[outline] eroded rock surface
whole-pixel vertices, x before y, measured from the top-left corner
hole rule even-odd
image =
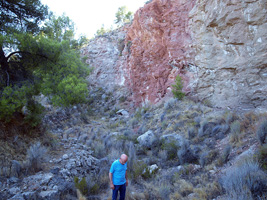
[[[196,88],[196,95],[201,99],[210,99],[213,104],[219,107],[237,107],[237,106],[250,108],[263,107],[267,107],[267,50],[267,2],[264,0],[248,0],[244,1],[238,0],[229,0],[225,1],[219,0],[206,0],[197,2],[194,8],[190,13],[190,29],[192,30],[193,46],[196,53],[195,59],[195,63],[198,67],[198,84]]]
[[[192,62],[194,57],[194,53],[190,46],[192,42],[191,37],[191,32],[188,25],[189,18],[188,16],[190,11],[193,7],[195,1],[172,0],[166,1],[158,0],[154,0],[135,13],[133,24],[130,27],[127,35],[126,42],[131,42],[131,53],[127,59],[126,69],[129,74],[130,87],[133,93],[134,99],[137,104],[144,102],[151,102],[156,103],[171,92],[171,87],[177,74],[181,75],[185,83],[184,90],[189,93],[188,86],[191,74],[188,70],[184,70],[185,66],[193,65]]]
[[[128,26],[126,26],[119,29],[104,35],[98,36],[94,39],[90,41],[86,47],[82,49],[81,54],[87,58],[86,62],[93,68],[91,75],[88,78],[89,83],[94,87],[100,87],[104,89],[108,92],[117,93],[113,91],[119,90],[121,93],[125,93],[125,82],[126,74],[125,70],[124,65],[126,58],[125,56],[122,56],[122,53],[125,49],[125,38]]]
[[[118,92],[128,96],[137,105],[147,102],[155,103],[172,95],[171,87],[177,74],[181,76],[184,82],[184,92],[199,100],[208,102],[215,107],[245,108],[250,109],[267,107],[267,44],[267,4],[265,0],[203,0],[153,0],[137,11],[131,24],[109,34],[92,40],[87,47],[83,49],[83,54],[89,57],[87,61],[95,70],[89,78],[90,83],[96,86],[103,87],[114,93]]]

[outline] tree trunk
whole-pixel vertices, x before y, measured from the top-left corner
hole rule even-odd
[[[0,64],[1,66],[0,71],[0,75],[4,77],[2,79],[6,82],[6,86],[10,85],[9,84],[9,75],[8,71],[9,67],[8,60],[6,57],[4,52],[2,46],[0,46]]]

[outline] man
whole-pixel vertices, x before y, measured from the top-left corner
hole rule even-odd
[[[119,190],[120,194],[120,200],[125,200],[126,186],[128,186],[127,169],[127,163],[128,157],[126,154],[122,154],[120,158],[120,159],[114,161],[111,166],[109,174],[110,183],[110,187],[113,191],[112,198],[112,200],[117,200],[118,192]]]

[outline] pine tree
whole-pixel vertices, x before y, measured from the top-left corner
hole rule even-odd
[[[20,112],[24,106],[28,107],[31,115],[41,114],[38,104],[33,97],[42,93],[48,96],[55,105],[64,106],[84,102],[87,94],[87,85],[85,78],[89,72],[86,66],[83,62],[77,49],[82,45],[81,41],[85,41],[84,38],[81,40],[74,40],[74,25],[68,17],[64,16],[56,18],[52,14],[48,15],[48,9],[38,0],[20,0],[10,1],[2,0],[0,3],[0,17],[1,21],[0,26],[0,111],[0,120],[7,121],[11,119],[14,113]],[[41,25],[43,21],[44,26]]]
[[[115,23],[119,25],[117,26],[121,26],[126,23],[130,22],[133,18],[133,13],[131,11],[127,11],[127,7],[125,6],[121,6],[123,7],[119,7],[118,10],[115,15],[116,17]]]
[[[177,99],[182,100],[184,98],[185,94],[186,93],[182,92],[183,87],[183,83],[182,79],[178,74],[175,80],[175,84],[171,86],[173,87],[172,92],[175,98],[179,98]]]

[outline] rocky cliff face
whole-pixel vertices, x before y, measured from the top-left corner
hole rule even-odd
[[[126,57],[121,55],[124,49],[125,38],[128,27],[126,26],[119,29],[108,34],[102,35],[103,36],[98,36],[89,42],[87,46],[81,50],[82,55],[87,57],[86,61],[93,69],[92,73],[88,78],[88,80],[93,87],[100,87],[104,89],[108,92],[113,92],[118,90],[121,95],[126,93],[128,89],[125,86],[125,82],[126,74],[124,66],[126,62]]]
[[[194,53],[190,47],[192,41],[188,24],[189,18],[188,19],[189,12],[193,7],[195,1],[169,1],[155,0],[151,3],[146,5],[135,13],[134,20],[128,32],[126,41],[131,42],[131,53],[127,59],[126,69],[129,73],[130,83],[134,98],[137,103],[146,102],[157,102],[167,95],[171,92],[171,87],[177,74],[181,74],[185,82],[185,86],[184,90],[188,91],[189,78],[190,76],[189,71],[185,71],[184,67],[193,62]]]
[[[196,93],[200,99],[210,99],[213,104],[220,107],[245,107],[250,108],[263,107],[267,108],[267,26],[267,4],[266,0],[229,0],[225,1],[219,0],[207,0],[203,1],[198,1],[190,13],[190,26],[193,43],[192,47],[196,52],[195,63],[198,67],[198,84],[196,88]]]
[[[117,88],[124,88],[124,92],[137,104],[148,102],[155,103],[166,97],[171,96],[171,87],[177,74],[184,79],[184,92],[200,100],[207,100],[217,107],[239,107],[246,108],[267,107],[267,44],[267,4],[265,0],[226,0],[194,0],[190,1],[182,0],[153,0],[135,13],[134,19],[131,25],[103,37],[99,37],[92,41],[83,51],[88,57],[88,63],[95,68],[93,75],[89,78],[91,82],[113,91]]]

